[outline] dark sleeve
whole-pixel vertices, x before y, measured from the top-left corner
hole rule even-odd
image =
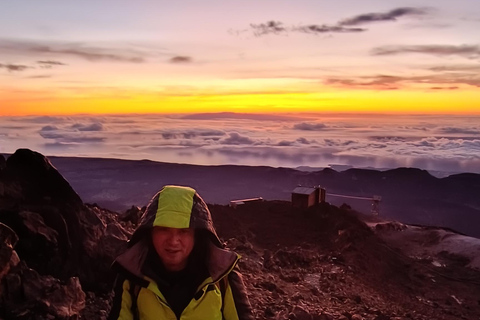
[[[228,284],[225,296],[224,303],[224,316],[226,320],[255,320],[252,312],[252,308],[248,298],[247,291],[244,283],[243,278],[237,266],[228,276]]]

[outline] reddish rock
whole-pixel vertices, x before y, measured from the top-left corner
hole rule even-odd
[[[14,248],[18,240],[18,237],[14,231],[6,225],[0,222],[0,282],[5,275],[9,272],[11,268],[17,265],[20,260]],[[2,291],[0,291],[0,298],[2,294]]]
[[[133,225],[137,225],[143,213],[143,209],[137,206],[132,206],[132,207],[119,216],[119,220],[122,221],[126,222],[128,221],[132,223]]]

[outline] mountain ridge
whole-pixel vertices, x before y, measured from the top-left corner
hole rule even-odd
[[[143,206],[162,185],[171,184],[188,185],[200,191],[208,203],[228,204],[230,200],[259,197],[269,200],[289,200],[293,189],[298,185],[309,186],[319,185],[326,188],[328,202],[338,206],[346,203],[356,210],[365,213],[371,213],[371,202],[330,196],[328,194],[340,194],[370,198],[374,195],[381,196],[380,215],[386,218],[413,224],[434,225],[451,228],[465,234],[480,237],[480,174],[470,173],[457,174],[442,178],[435,177],[424,170],[413,168],[399,168],[383,171],[354,168],[339,172],[329,168],[313,172],[306,172],[290,168],[261,166],[245,166],[229,165],[205,166],[157,162],[148,160],[132,160],[93,158],[50,157],[51,161],[62,173],[86,202],[95,203],[112,210],[122,211],[134,205]]]

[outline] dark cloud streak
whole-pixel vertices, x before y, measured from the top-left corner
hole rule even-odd
[[[480,75],[477,73],[444,73],[442,74],[438,74],[422,76],[415,76],[407,77],[384,75],[366,76],[352,79],[346,78],[330,78],[325,80],[325,83],[329,85],[352,88],[384,90],[396,90],[401,88],[402,84],[426,84],[451,85],[446,87],[436,86],[429,88],[435,90],[454,90],[459,87],[453,85],[464,84],[477,87],[480,87]]]
[[[0,64],[0,68],[6,69],[7,71],[12,72],[18,72],[23,71],[27,69],[32,68],[26,65],[12,64]]]
[[[279,21],[271,20],[265,23],[255,24],[250,24],[250,28],[253,29],[253,33],[256,37],[260,36],[272,34],[276,35],[283,34],[290,32],[298,32],[312,34],[335,33],[358,33],[368,31],[364,28],[350,27],[374,22],[391,21],[397,21],[398,18],[407,16],[410,17],[427,15],[431,10],[426,8],[402,7],[400,8],[396,8],[387,12],[379,13],[370,13],[358,15],[351,18],[344,19],[333,25],[323,24],[313,24],[294,26],[285,26],[285,24]]]
[[[218,113],[199,113],[187,115],[181,117],[182,119],[195,120],[206,120],[225,119],[248,120],[271,121],[286,121],[297,120],[300,118],[298,115],[292,116],[285,115],[267,114],[240,113],[230,112],[220,112]]]
[[[358,15],[351,18],[344,19],[337,24],[343,26],[353,26],[375,22],[394,21],[401,17],[408,16],[422,16],[428,14],[430,10],[423,8],[401,7],[382,13],[370,13]]]
[[[429,89],[434,90],[456,90],[460,88],[456,86],[452,86],[450,87],[432,87]]]
[[[182,64],[191,63],[193,61],[191,57],[185,56],[174,56],[176,57],[172,57],[169,61],[171,63],[178,64]]]
[[[370,88],[375,87],[376,89],[387,90],[396,90],[399,88],[396,84],[404,79],[399,77],[383,75],[378,75],[380,76],[365,77],[358,79],[327,79],[324,83],[331,85],[337,85],[343,87],[351,87]]]
[[[250,24],[250,26],[253,30],[254,35],[256,36],[260,36],[268,34],[278,34],[283,33],[289,31],[284,27],[282,22],[274,21],[272,20],[265,23],[257,24]]]
[[[360,28],[351,28],[338,25],[321,25],[315,24],[295,26],[286,26],[281,22],[271,20],[265,23],[257,24],[250,24],[250,26],[253,30],[254,35],[258,37],[264,35],[273,34],[277,35],[290,32],[297,32],[311,34],[336,33],[356,33],[366,31],[366,29]]]
[[[305,33],[317,34],[320,33],[355,33],[367,31],[367,29],[361,28],[349,28],[341,26],[335,25],[331,26],[327,25],[310,25],[306,26],[303,26],[297,27],[292,30]]]
[[[50,69],[55,66],[64,66],[67,64],[57,61],[49,60],[46,60],[42,61],[37,61],[37,63],[40,67],[41,68],[46,69]]]
[[[28,76],[24,78],[33,79],[43,79],[52,78],[52,75],[31,75],[33,76]]]
[[[374,48],[371,53],[374,55],[394,55],[410,53],[417,53],[434,55],[439,56],[460,56],[469,59],[476,59],[480,58],[480,46],[476,45],[460,45],[458,46],[452,45],[401,45],[399,46],[385,46]]]
[[[320,131],[326,129],[327,127],[325,124],[321,123],[307,123],[303,122],[305,123],[294,124],[293,129],[299,130],[310,131]]]
[[[431,67],[427,69],[433,71],[438,72],[448,72],[446,71],[460,72],[467,71],[476,72],[480,71],[480,65],[477,64],[473,65],[457,65],[439,66]]]
[[[145,59],[137,54],[126,54],[124,49],[110,49],[91,47],[85,46],[81,44],[69,43],[50,43],[46,42],[24,41],[2,40],[0,38],[0,53],[7,52],[17,54],[41,54],[56,55],[71,56],[84,59],[91,62],[108,61],[134,63],[140,63],[145,62]]]

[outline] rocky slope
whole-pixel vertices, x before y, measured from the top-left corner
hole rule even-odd
[[[212,206],[212,211],[221,236],[225,238],[230,246],[242,254],[244,258],[241,265],[255,306],[257,319],[477,319],[480,315],[480,271],[466,267],[469,261],[467,257],[443,252],[442,266],[436,265],[430,256],[411,257],[398,250],[396,241],[384,241],[378,234],[385,233],[390,234],[403,232],[405,226],[398,223],[384,223],[373,229],[367,226],[356,213],[325,204],[304,212],[294,209],[286,202],[275,201],[255,204],[234,209],[221,206]],[[415,247],[422,251],[422,242],[435,241],[428,236],[436,229],[432,228],[416,239]]]
[[[3,239],[0,262],[1,288],[0,292],[1,310],[0,315],[8,319],[38,319],[37,315],[47,315],[57,318],[67,318],[77,315],[85,306],[85,294],[83,290],[94,290],[98,292],[109,292],[114,277],[109,269],[112,260],[124,247],[129,235],[115,220],[116,216],[97,207],[84,205],[81,199],[62,176],[43,155],[27,150],[19,150],[8,158],[0,173],[0,234]]]
[[[348,208],[339,208],[327,203],[305,210],[294,209],[287,201],[266,201],[233,208],[221,205],[210,205],[214,221],[221,237],[229,247],[242,255],[241,266],[257,319],[370,319],[374,320],[403,319],[478,319],[480,315],[480,272],[471,265],[470,256],[440,251],[434,259],[427,255],[421,255],[425,248],[447,237],[436,228],[423,229],[410,236],[405,225],[380,221],[360,215]],[[0,319],[105,319],[111,304],[110,288],[114,277],[109,268],[112,259],[123,249],[142,211],[134,206],[122,215],[100,208],[95,204],[85,205],[69,184],[44,156],[29,150],[19,150],[5,161],[0,160],[0,282]]]

